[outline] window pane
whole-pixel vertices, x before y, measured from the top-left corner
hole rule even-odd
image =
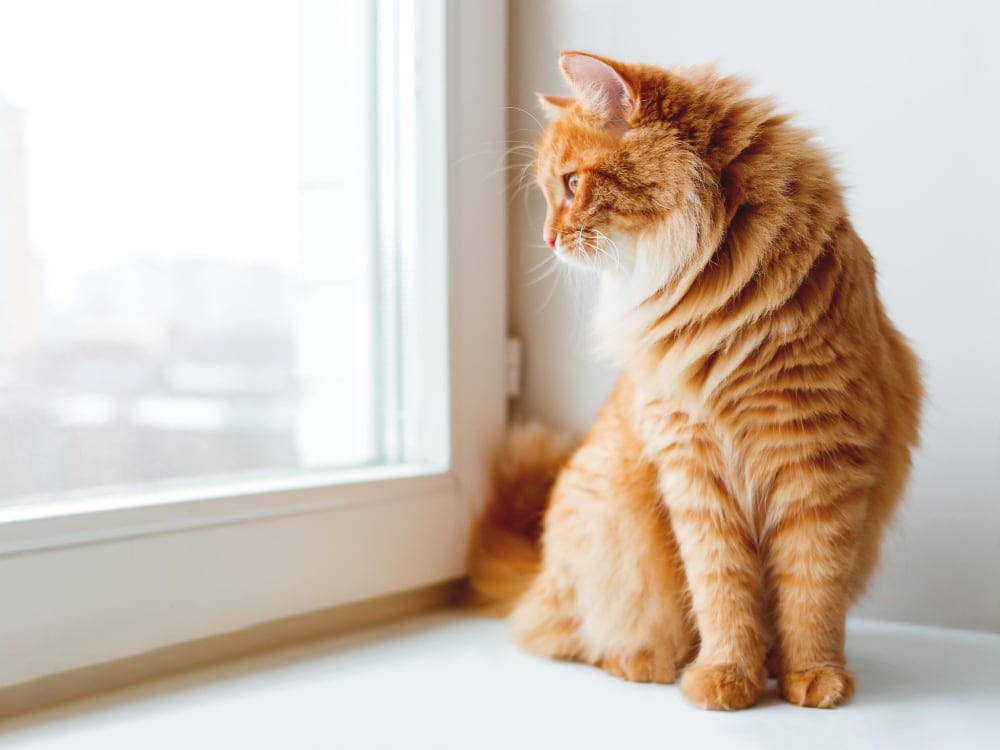
[[[388,378],[378,367],[383,284],[377,254],[375,14],[372,2],[175,0],[150,2],[98,0],[5,0],[0,6],[0,503],[79,489],[318,466],[371,464],[385,460],[384,393]]]

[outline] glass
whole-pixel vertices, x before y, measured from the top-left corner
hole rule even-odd
[[[388,438],[382,393],[392,386],[375,366],[385,334],[377,242],[375,12],[372,2],[174,0],[170,2],[5,0],[0,5],[0,505],[113,486],[319,467],[385,463]]]

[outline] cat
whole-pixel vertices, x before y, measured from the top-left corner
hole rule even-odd
[[[684,697],[701,708],[732,710],[754,705],[771,673],[784,699],[799,706],[832,707],[851,699],[855,686],[844,652],[846,612],[877,566],[880,537],[902,493],[918,438],[922,391],[917,359],[887,316],[878,297],[872,256],[852,227],[829,157],[767,99],[749,97],[747,83],[707,68],[665,69],[565,51],[559,61],[573,96],[539,96],[551,117],[537,147],[537,181],[547,202],[543,239],[561,261],[601,275],[594,313],[596,347],[623,367],[617,384],[579,448],[537,427],[515,428],[498,471],[495,495],[470,541],[469,579],[480,600],[509,612],[513,630],[525,649],[550,657],[587,662],[628,680],[680,683]]]

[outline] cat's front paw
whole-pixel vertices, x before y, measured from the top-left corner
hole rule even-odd
[[[814,668],[786,673],[779,677],[779,687],[781,695],[786,701],[799,706],[821,708],[832,708],[846,702],[854,693],[855,682],[852,673],[842,668],[831,666],[819,666]]]
[[[682,676],[681,685],[685,697],[693,704],[703,709],[722,710],[736,710],[750,707],[758,700],[764,680],[763,668],[756,674],[750,674],[735,665],[701,665],[696,663],[688,667]]]
[[[632,682],[651,682],[665,684],[674,682],[676,675],[676,669],[671,649],[656,650],[650,649],[643,649],[624,656],[612,656],[606,655],[595,661],[597,666],[612,675]]]

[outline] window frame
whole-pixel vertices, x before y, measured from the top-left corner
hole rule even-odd
[[[444,275],[447,329],[448,469],[411,465],[351,470],[308,471],[271,479],[249,479],[186,490],[164,490],[0,509],[0,590],[4,607],[0,622],[0,687],[317,610],[447,581],[462,576],[469,524],[488,489],[488,462],[506,421],[504,350],[506,326],[506,206],[503,176],[496,169],[498,146],[505,141],[506,59],[506,2],[464,3],[459,0],[433,0],[444,40],[439,171],[444,182],[443,228],[447,236]]]

